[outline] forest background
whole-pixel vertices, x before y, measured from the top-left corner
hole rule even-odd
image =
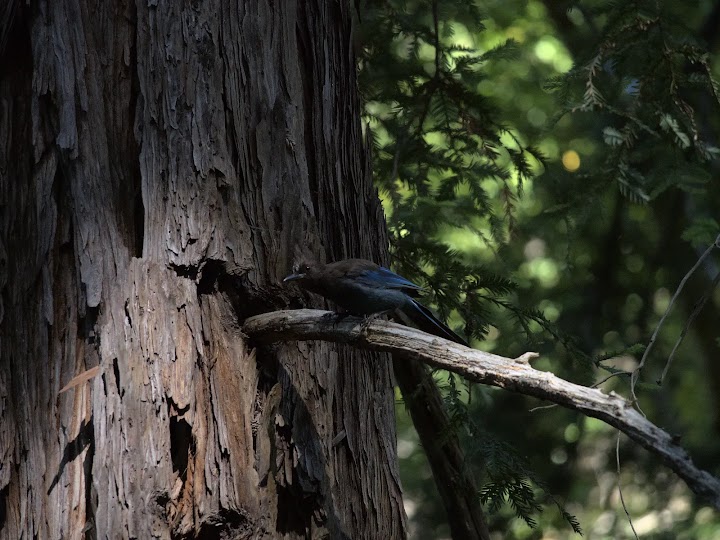
[[[362,1],[355,39],[367,130],[372,142],[374,176],[388,218],[394,270],[423,284],[434,299],[434,307],[478,348],[513,358],[531,349],[543,355],[533,366],[588,386],[609,377],[600,387],[631,398],[631,376],[668,307],[673,307],[660,328],[634,388],[640,408],[653,422],[680,438],[700,468],[720,474],[720,400],[718,250],[711,251],[671,305],[677,286],[719,234],[718,141],[720,102],[717,88],[720,2],[627,2],[455,1]],[[535,409],[545,404],[525,396],[465,383],[444,372],[435,372],[458,435],[482,480],[481,494],[489,508],[490,531],[506,530],[506,538],[568,538],[576,536],[556,502],[576,518],[588,538],[633,538],[617,484],[638,536],[655,538],[715,538],[720,532],[720,518],[645,450],[621,436],[617,474],[615,429],[560,407]],[[398,393],[399,451],[411,537],[431,539],[449,536],[446,517],[420,444]]]

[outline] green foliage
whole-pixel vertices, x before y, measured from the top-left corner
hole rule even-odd
[[[704,217],[698,219],[694,222],[683,232],[682,236],[683,240],[690,242],[695,247],[704,247],[716,242],[716,239],[720,233],[720,226],[714,218]]]
[[[374,147],[374,168],[379,188],[387,202],[388,220],[396,267],[406,276],[424,281],[433,293],[442,315],[460,314],[468,337],[481,339],[487,334],[490,304],[499,305],[497,299],[514,289],[512,281],[478,266],[465,264],[460,253],[448,249],[442,241],[442,232],[447,226],[470,231],[489,246],[498,246],[511,234],[514,226],[514,207],[525,183],[533,174],[532,161],[541,162],[543,158],[537,149],[522,143],[517,136],[498,121],[492,102],[476,91],[486,76],[482,68],[487,62],[513,58],[517,50],[517,43],[511,38],[483,52],[471,46],[468,33],[483,30],[479,9],[472,3],[459,0],[440,2],[387,2],[363,11],[364,28],[360,78],[362,94],[367,104],[367,120]],[[529,320],[522,310],[514,310],[513,314],[527,324]]]
[[[485,481],[478,495],[491,513],[498,513],[506,503],[510,505],[518,518],[522,519],[529,527],[534,527],[538,524],[532,516],[542,508],[538,501],[537,490],[544,494],[544,498],[556,505],[562,517],[572,528],[575,533],[583,534],[577,518],[570,514],[548,488],[536,475],[513,447],[497,438],[476,423],[461,397],[461,393],[456,384],[454,375],[448,374],[445,396],[445,403],[450,415],[450,427],[465,434],[465,446],[469,448],[468,459],[480,461],[484,466]]]
[[[377,185],[386,208],[395,270],[424,284],[441,316],[479,347],[513,357],[530,349],[544,353],[536,366],[588,385],[610,375],[601,388],[628,393],[629,377],[674,288],[697,257],[691,245],[701,250],[717,238],[720,192],[716,187],[720,119],[713,61],[698,35],[712,3],[582,1],[557,10],[557,3],[517,0],[460,1],[392,0],[362,4],[359,32],[360,87],[365,103]],[[559,504],[560,514],[537,509],[564,499],[594,537],[609,538],[624,534],[622,518],[604,533],[593,530],[602,514],[607,521],[607,500],[598,500],[596,479],[614,472],[603,451],[609,433],[558,408],[546,414],[527,414],[537,404],[529,398],[478,388],[460,390],[451,382],[443,387],[454,430],[466,443],[469,463],[483,480],[480,493],[495,527],[509,538],[528,538],[515,523],[537,524],[541,530],[580,525]],[[703,329],[702,313],[695,323],[697,334],[683,343],[665,388],[654,383],[697,297],[707,292],[702,290],[680,299],[659,337],[642,378],[636,389],[644,410],[666,428],[682,434],[702,466],[716,467],[720,424],[707,409],[718,406],[711,367],[717,351],[717,298]],[[696,506],[684,513],[669,505],[688,498],[657,480],[658,465],[643,453],[622,455],[648,502],[642,511],[663,509],[689,530],[717,530],[717,521],[692,522]],[[425,495],[431,490],[414,452],[401,466],[417,467],[402,482],[423,506],[413,520],[435,525],[443,511]],[[417,538],[437,537],[434,526],[423,527]],[[581,469],[586,461],[605,464],[592,471]]]
[[[433,296],[441,316],[449,320],[462,319],[465,334],[472,339],[484,340],[491,325],[494,310],[505,311],[524,332],[529,343],[536,339],[533,323],[568,345],[572,344],[536,309],[524,308],[504,299],[518,288],[513,281],[480,265],[466,264],[461,253],[448,248],[441,239],[445,226],[468,231],[494,250],[513,234],[516,202],[522,194],[524,183],[534,175],[533,162],[540,165],[544,158],[539,150],[522,142],[516,134],[498,121],[494,104],[476,90],[487,76],[482,69],[486,63],[516,58],[518,45],[512,38],[481,52],[457,34],[482,31],[480,11],[472,4],[463,0],[440,2],[387,2],[363,12],[364,28],[373,30],[361,32],[362,44],[360,82],[368,113],[366,117],[373,145],[376,181],[385,199],[395,267],[401,274],[422,282]],[[493,509],[507,501],[529,525],[535,524],[529,514],[538,509],[533,490],[527,486],[528,471],[517,461],[500,460],[503,453],[485,445],[498,469],[483,489],[482,497]],[[458,416],[458,399],[452,401],[456,419],[472,425],[466,415]],[[574,358],[585,356],[573,347]]]
[[[720,100],[717,83],[713,77],[709,55],[690,30],[682,24],[683,17],[673,12],[674,4],[648,0],[627,2],[581,2],[577,8],[600,27],[600,34],[592,49],[586,52],[587,58],[578,62],[570,71],[552,80],[546,87],[558,93],[562,109],[556,118],[568,113],[584,112],[601,115],[603,140],[608,147],[595,173],[602,182],[607,178],[614,179],[621,193],[635,203],[647,203],[669,189],[677,187],[688,190],[703,189],[708,179],[707,164],[718,157],[720,150],[700,128],[701,116],[720,112]]]

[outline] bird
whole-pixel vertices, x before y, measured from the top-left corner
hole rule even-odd
[[[467,342],[438,319],[433,313],[414,298],[423,290],[420,286],[386,268],[364,259],[347,259],[326,264],[311,262],[302,262],[293,267],[293,273],[282,279],[285,283],[295,281],[303,288],[332,301],[352,315],[371,316],[393,312],[405,323],[410,322],[422,331],[468,346]]]

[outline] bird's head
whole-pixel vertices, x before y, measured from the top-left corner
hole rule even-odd
[[[282,282],[297,281],[301,281],[307,279],[312,279],[319,268],[318,264],[307,261],[302,261],[297,263],[293,266],[292,273],[284,278]]]

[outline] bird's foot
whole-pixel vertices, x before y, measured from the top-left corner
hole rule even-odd
[[[367,331],[371,323],[377,319],[387,314],[388,310],[376,313],[371,314],[364,316],[361,325],[361,330],[364,334]]]

